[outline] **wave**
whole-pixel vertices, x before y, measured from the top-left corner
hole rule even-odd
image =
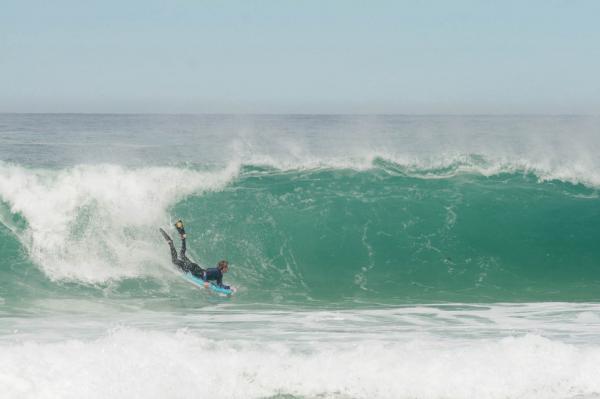
[[[371,301],[596,300],[600,282],[599,212],[596,175],[580,173],[578,165],[555,167],[493,160],[477,155],[462,155],[442,160],[410,162],[374,157],[366,163],[331,159],[283,165],[264,159],[247,164],[231,163],[227,167],[209,169],[198,165],[134,168],[107,164],[78,166],[62,169],[34,169],[12,164],[0,164],[0,217],[8,232],[1,238],[12,250],[1,249],[9,265],[24,261],[13,252],[20,245],[25,251],[25,258],[51,282],[102,286],[132,279],[163,280],[172,276],[168,252],[156,228],[170,226],[177,217],[186,220],[192,255],[208,266],[225,257],[234,265],[228,279],[243,289],[249,299],[264,301],[322,301],[367,300]]]
[[[3,390],[8,397],[31,397],[35,396],[68,398],[141,397],[155,398],[196,396],[199,392],[204,396],[215,398],[365,398],[415,397],[424,398],[454,397],[521,398],[571,398],[592,395],[600,391],[600,383],[597,377],[597,365],[600,360],[600,349],[594,345],[582,347],[548,339],[534,334],[493,340],[473,341],[466,345],[454,341],[423,338],[403,341],[367,340],[348,343],[344,341],[332,342],[309,341],[302,345],[283,341],[218,340],[202,336],[202,332],[180,330],[173,333],[124,327],[113,330],[94,340],[74,339],[56,342],[32,342],[0,347]]]

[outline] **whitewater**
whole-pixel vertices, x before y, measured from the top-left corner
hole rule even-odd
[[[148,115],[0,114],[0,391],[8,398],[165,398],[203,397],[227,398],[600,398],[600,118],[585,116],[420,116],[256,115]],[[173,222],[184,219],[192,258],[208,268],[227,258],[232,266],[224,281],[239,288],[232,298],[217,297],[184,282],[171,265],[169,251],[157,228],[164,227],[174,235]]]

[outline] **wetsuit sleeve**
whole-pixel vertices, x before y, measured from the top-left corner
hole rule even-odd
[[[218,286],[225,289],[230,289],[230,286],[225,285],[222,283],[223,277],[223,273],[219,270],[218,276],[216,281]]]

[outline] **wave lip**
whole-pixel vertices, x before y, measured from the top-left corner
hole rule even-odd
[[[600,179],[599,164],[588,159],[559,161],[547,159],[533,159],[510,156],[491,156],[475,153],[446,153],[426,156],[395,154],[388,151],[377,151],[360,156],[338,157],[328,157],[322,158],[310,156],[280,160],[272,156],[253,156],[235,161],[249,171],[254,171],[263,168],[271,169],[274,173],[281,172],[332,170],[349,170],[358,171],[381,170],[388,173],[426,179],[447,179],[466,174],[489,177],[506,174],[513,175],[528,175],[535,176],[539,182],[558,181],[575,185],[581,184],[590,188],[600,188]]]
[[[59,170],[32,170],[20,166],[4,164],[0,168],[0,197],[8,206],[12,217],[4,218],[3,223],[13,230],[27,249],[32,259],[52,280],[70,280],[94,283],[114,278],[135,277],[141,274],[140,266],[146,261],[155,260],[154,243],[147,238],[155,235],[156,227],[169,222],[168,208],[189,194],[222,188],[237,175],[239,168],[235,165],[213,173],[170,167],[153,167],[129,169],[116,165],[85,165]],[[21,217],[25,223],[16,222]]]

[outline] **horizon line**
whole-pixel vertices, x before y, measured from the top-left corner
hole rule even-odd
[[[271,112],[212,112],[204,113],[200,112],[196,113],[190,112],[0,112],[0,115],[86,115],[109,116],[210,116],[414,116],[442,116],[446,117],[477,116],[495,117],[518,116],[523,116],[572,117],[599,117],[600,114],[584,113],[481,113],[391,113],[387,112],[379,113],[345,113],[335,112],[331,113],[323,112],[287,112],[283,113]]]

